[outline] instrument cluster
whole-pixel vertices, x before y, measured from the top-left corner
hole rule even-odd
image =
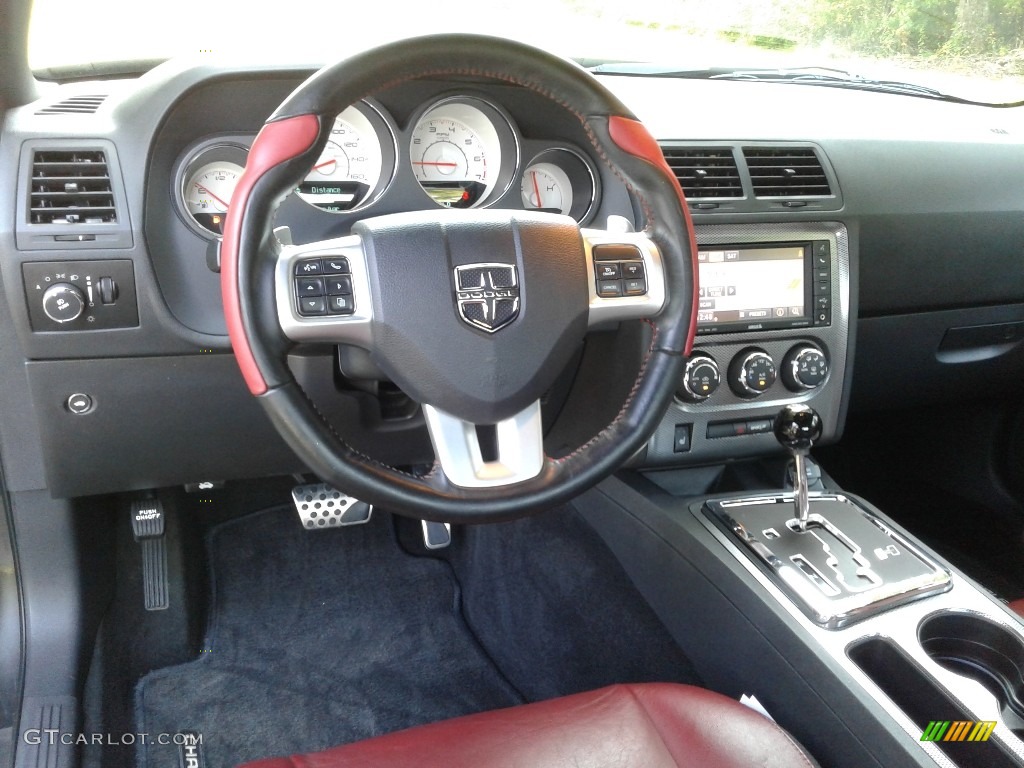
[[[293,193],[296,199],[329,215],[366,211],[366,215],[393,212],[382,203],[399,188],[405,189],[405,206],[461,208],[500,207],[538,210],[568,215],[584,225],[594,216],[599,198],[599,176],[590,157],[575,146],[562,142],[525,141],[509,113],[480,95],[448,95],[423,105],[411,115],[408,126],[401,129],[383,107],[369,99],[355,103],[336,116],[325,148]],[[212,240],[220,236],[233,191],[244,168],[249,146],[237,137],[202,140],[183,155],[176,164],[174,198],[183,219],[197,233]]]

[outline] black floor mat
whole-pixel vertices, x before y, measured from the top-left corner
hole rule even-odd
[[[315,750],[426,722],[517,703],[522,700],[480,648],[458,613],[458,587],[446,562],[409,557],[393,543],[390,520],[384,515],[363,526],[310,533],[299,527],[290,509],[275,509],[224,524],[212,532],[209,545],[213,576],[212,616],[203,651],[195,662],[151,672],[137,687],[138,730],[156,739],[158,734],[201,733],[204,755],[209,768],[226,768],[248,760]],[[178,768],[178,747],[153,743],[138,747],[141,768]]]

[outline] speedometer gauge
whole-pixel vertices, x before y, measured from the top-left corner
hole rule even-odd
[[[314,166],[298,187],[297,193],[300,198],[321,209],[334,212],[351,210],[368,201],[381,179],[383,166],[382,147],[376,131],[367,117],[357,107],[351,106],[335,118],[327,144]]]
[[[496,191],[505,191],[509,179],[509,165],[514,168],[516,144],[514,134],[503,116],[487,103],[474,99],[443,101],[431,107],[418,120],[411,133],[410,160],[414,176],[428,195],[440,206],[455,208],[471,208],[488,202]],[[503,145],[513,150],[503,155]]]

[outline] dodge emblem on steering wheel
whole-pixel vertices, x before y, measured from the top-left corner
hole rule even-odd
[[[490,334],[510,324],[519,314],[519,289],[516,266],[512,264],[490,263],[478,263],[455,267],[456,293],[460,318],[465,322]]]

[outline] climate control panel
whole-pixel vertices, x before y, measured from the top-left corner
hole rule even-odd
[[[856,313],[851,303],[852,260],[847,230],[841,222],[703,224],[698,221],[696,228],[698,248],[708,256],[698,275],[698,288],[705,290],[697,309],[718,314],[717,323],[702,322],[675,389],[676,395],[644,452],[634,462],[648,468],[720,463],[781,452],[772,432],[773,419],[784,406],[801,403],[816,409],[823,421],[822,446],[841,434]],[[782,309],[793,315],[784,323],[761,319],[776,317]],[[778,298],[787,293],[795,298],[788,302]]]

